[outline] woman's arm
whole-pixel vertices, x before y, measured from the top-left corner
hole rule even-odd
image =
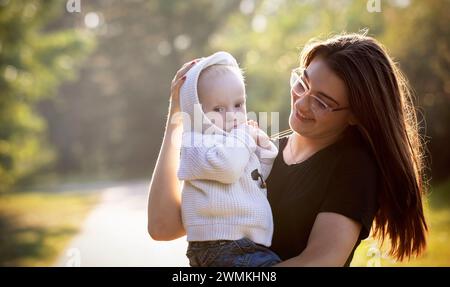
[[[180,183],[176,174],[179,162],[179,154],[182,129],[182,122],[181,117],[174,117],[180,111],[179,102],[179,90],[185,79],[184,74],[195,64],[195,60],[186,64],[178,71],[171,84],[171,92],[169,112],[166,127],[162,144],[155,168],[154,169],[149,189],[148,208],[148,231],[151,237],[155,240],[173,240],[186,234],[182,224],[181,215],[181,204]]]
[[[308,240],[307,246],[301,254],[297,256],[277,264],[276,267],[325,266],[330,266],[343,267],[353,249],[359,236],[362,227],[360,223],[341,214],[328,212],[323,212],[318,214]]]

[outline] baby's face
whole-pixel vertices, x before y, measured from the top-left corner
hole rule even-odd
[[[228,132],[235,127],[247,121],[246,114],[246,106],[245,87],[241,78],[232,71],[228,71],[219,75],[209,75],[205,77],[200,76],[198,87],[199,100],[202,106],[203,111],[208,118],[218,127]]]

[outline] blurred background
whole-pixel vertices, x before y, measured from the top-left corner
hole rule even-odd
[[[430,230],[429,249],[423,257],[403,263],[393,262],[375,242],[367,239],[360,247],[353,261],[352,266],[450,266],[450,70],[450,0],[230,0],[224,1],[120,0],[0,0],[0,266],[185,266],[185,238],[169,243],[153,242],[146,232],[146,205],[148,185],[161,143],[168,105],[170,82],[175,72],[184,62],[222,50],[232,52],[245,72],[248,97],[248,110],[256,112],[280,111],[280,130],[288,128],[290,71],[298,65],[301,48],[313,37],[324,38],[343,31],[358,32],[365,29],[385,46],[407,76],[415,92],[422,133],[428,149],[429,174],[431,189],[426,202]]]

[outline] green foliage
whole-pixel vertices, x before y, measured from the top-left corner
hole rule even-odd
[[[50,31],[45,31],[46,25],[60,15],[59,11],[65,11],[61,1],[1,1],[0,6],[0,183],[0,191],[6,190],[19,180],[31,174],[53,159],[54,155],[46,143],[45,134],[46,125],[44,120],[36,113],[35,108],[36,103],[44,98],[54,96],[55,89],[61,81],[75,77],[74,69],[79,65],[79,61],[87,52],[92,42],[86,35],[74,29]]]
[[[58,97],[44,102],[43,113],[48,121],[51,141],[55,146],[59,157],[54,169],[64,176],[80,173],[97,179],[101,177],[132,177],[147,176],[152,167],[161,143],[160,138],[166,117],[170,83],[174,73],[185,61],[205,55],[210,36],[220,30],[230,14],[235,12],[239,4],[239,0],[225,1],[173,1],[159,0],[161,1],[100,2],[91,4],[83,2],[82,11],[93,11],[100,14],[105,23],[93,31],[97,34],[98,48],[90,57],[77,82],[63,84]]]
[[[108,1],[83,1],[80,15],[65,13],[64,3],[53,1],[9,1],[0,11],[1,58],[1,85],[9,87],[1,90],[0,108],[2,120],[0,150],[1,178],[11,175],[11,183],[17,176],[12,170],[22,166],[21,176],[30,173],[46,160],[35,157],[53,157],[41,145],[46,140],[54,146],[55,163],[51,168],[64,176],[78,175],[99,178],[142,177],[150,174],[158,153],[166,119],[170,82],[175,72],[184,62],[220,50],[227,50],[234,54],[245,71],[249,111],[258,112],[262,111],[279,112],[280,130],[287,129],[290,108],[289,91],[289,75],[292,68],[298,67],[300,51],[310,38],[324,38],[343,31],[358,32],[365,29],[383,43],[409,78],[426,121],[422,125],[426,132],[433,161],[432,174],[436,180],[446,179],[450,171],[450,150],[446,145],[450,141],[449,22],[449,1],[438,0],[394,1],[382,1],[381,13],[369,13],[366,7],[367,1],[331,0],[300,1],[296,0],[244,0],[216,1],[200,0],[184,1],[146,0],[124,1],[112,0]],[[96,12],[101,20],[99,26],[90,31],[95,35],[98,46],[83,66],[79,78],[72,82],[63,81],[71,78],[87,48],[86,33],[72,29],[59,31],[64,27],[77,27],[88,12]],[[40,102],[38,111],[46,120],[38,120],[35,106],[36,100]],[[48,97],[59,83],[58,97]],[[22,14],[33,15],[28,21],[20,20]],[[47,23],[54,23],[51,29],[45,29]],[[25,143],[28,147],[28,154],[23,152]]]

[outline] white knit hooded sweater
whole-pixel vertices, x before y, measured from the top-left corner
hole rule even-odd
[[[257,146],[244,124],[228,132],[224,131],[209,121],[203,113],[198,99],[197,86],[198,79],[202,70],[211,65],[218,64],[224,64],[238,67],[236,60],[227,52],[218,52],[206,58],[203,58],[191,68],[186,75],[186,79],[180,90],[180,100],[181,110],[190,116],[185,118],[178,174],[178,179],[183,180],[182,197],[182,218],[188,241],[235,240],[246,237],[259,244],[270,246],[273,232],[273,222],[271,208],[268,202],[266,189],[261,186],[261,179],[254,180],[251,174],[256,168],[265,181],[269,174],[274,160],[278,152],[274,144],[270,141],[270,146],[263,148]],[[192,126],[194,111],[201,114],[204,119],[199,131]]]

